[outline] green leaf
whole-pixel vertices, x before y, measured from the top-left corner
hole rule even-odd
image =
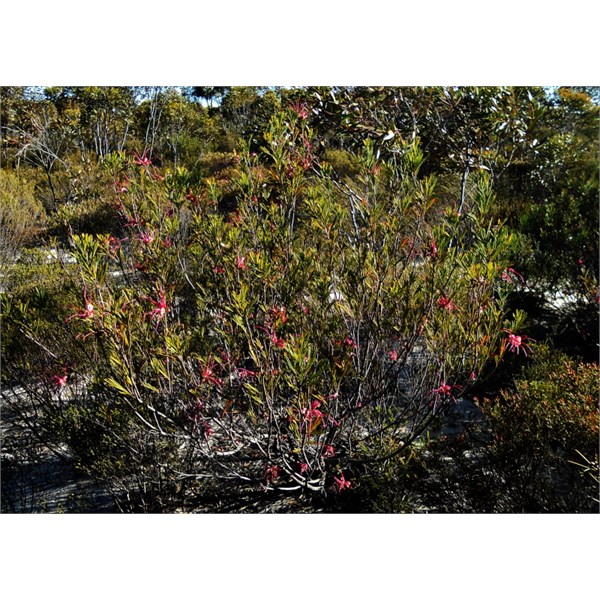
[[[105,381],[106,384],[120,393],[125,396],[134,397],[132,393],[128,390],[121,384],[111,377],[107,377]]]

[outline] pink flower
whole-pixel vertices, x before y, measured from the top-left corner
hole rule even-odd
[[[331,445],[326,445],[323,447],[323,451],[322,453],[323,457],[328,458],[330,458],[335,456],[335,450],[333,446]]]
[[[443,380],[440,384],[440,387],[437,388],[432,390],[432,393],[436,394],[440,396],[449,395],[451,395],[452,391],[452,386],[448,385]]]
[[[505,281],[513,285],[517,282],[523,284],[525,280],[520,273],[519,273],[514,269],[509,267],[503,271],[501,278]]]
[[[339,427],[341,423],[341,422],[335,419],[332,415],[328,415],[327,418],[328,421],[332,427]]]
[[[140,218],[136,216],[127,220],[125,224],[125,227],[136,227],[142,224],[142,222]]]
[[[265,468],[263,475],[267,483],[270,483],[275,480],[279,478],[281,470],[279,466],[275,465],[270,465]]]
[[[147,245],[151,244],[154,240],[154,235],[151,233],[143,232],[145,233],[140,234],[140,240],[143,244]]]
[[[126,183],[125,183],[118,181],[113,184],[117,193],[124,193],[128,191],[128,187],[127,187]]]
[[[285,346],[286,341],[282,338],[280,338],[275,334],[277,333],[272,333],[270,339],[271,339],[271,343],[277,347],[283,349]]]
[[[447,397],[454,399],[454,396],[452,392],[453,389],[460,390],[462,386],[456,385],[448,385],[445,381],[441,381],[439,387],[432,390],[431,392],[434,396],[433,407],[434,412],[436,411],[439,404]]]
[[[113,255],[117,253],[121,246],[123,241],[125,241],[125,239],[118,239],[113,236],[110,236],[108,240],[109,251],[110,251]]]
[[[210,383],[217,386],[217,387],[221,387],[223,383],[221,379],[215,375],[214,369],[215,369],[214,359],[211,356],[201,371],[202,383]]]
[[[357,348],[357,344],[349,337],[348,337],[344,340],[344,344],[354,349]]]
[[[429,250],[428,250],[427,254],[432,258],[437,258],[438,254],[437,244],[435,239],[432,239]]]
[[[438,306],[443,309],[447,310],[448,312],[452,312],[457,309],[457,307],[448,297],[444,296],[442,296],[438,301]]]
[[[94,305],[87,296],[87,291],[85,287],[83,292],[84,296],[85,307],[82,312],[74,314],[67,318],[65,322],[68,322],[75,318],[90,319],[94,317]]]
[[[154,167],[153,171],[151,174],[152,179],[156,180],[157,181],[163,181],[165,178],[165,176],[161,174],[159,170],[155,167]]]
[[[240,379],[244,379],[256,376],[256,372],[243,368],[237,368],[237,373]]]
[[[67,377],[66,368],[63,368],[62,373],[62,375],[54,374],[51,378],[52,383],[57,387],[63,387],[66,385],[67,381]]]
[[[307,103],[303,103],[297,102],[293,104],[292,105],[292,110],[297,114],[300,119],[307,119],[309,115],[308,108],[306,104]]]
[[[508,338],[503,341],[508,350],[514,353],[519,354],[520,350],[523,350],[523,353],[526,357],[528,351],[531,352],[531,348],[528,343],[532,341],[534,342],[536,341],[532,339],[525,335],[521,336],[515,334],[509,330],[503,330],[508,334]]]
[[[300,410],[300,414],[303,416],[305,423],[306,421],[309,425],[316,424],[324,419],[324,415],[319,409],[321,402],[316,400],[311,403],[311,408],[309,409],[304,408]]]
[[[221,266],[217,266],[213,267],[213,272],[217,274],[221,274],[225,273],[225,269]]]
[[[267,328],[262,326],[256,325],[257,329],[261,330],[268,334],[270,340],[273,345],[279,348],[284,348],[286,343],[284,338],[279,338],[275,332],[273,331],[271,327]]]
[[[240,256],[236,257],[236,264],[237,268],[244,270],[248,268],[247,267],[244,256]]]
[[[306,463],[298,463],[298,470],[301,475],[302,475],[308,472],[309,468],[309,465]]]
[[[147,155],[147,150],[145,150],[141,156],[137,153],[134,154],[134,163],[140,166],[148,166],[152,165],[152,161],[150,159]]]
[[[398,354],[396,350],[394,349],[392,350],[387,352],[387,354],[392,362],[394,362],[398,360]]]
[[[169,309],[168,305],[167,305],[164,291],[161,288],[158,301],[151,298],[145,298],[153,304],[155,308],[151,311],[144,314],[157,321],[157,325],[165,316]]]
[[[339,477],[334,477],[334,481],[333,486],[335,490],[339,493],[346,489],[350,489],[352,487],[352,483],[350,481],[346,480],[343,473],[340,473]]]

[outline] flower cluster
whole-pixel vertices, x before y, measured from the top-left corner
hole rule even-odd
[[[300,413],[303,418],[304,422],[311,428],[317,425],[322,422],[325,416],[319,409],[321,402],[317,400],[312,402],[310,409],[304,408],[300,409]]]
[[[306,103],[295,102],[291,107],[298,117],[303,120],[307,119],[309,115],[308,107]]]

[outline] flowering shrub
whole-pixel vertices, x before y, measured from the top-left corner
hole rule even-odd
[[[480,178],[465,219],[436,209],[434,177],[418,177],[423,156],[416,143],[401,146],[392,165],[380,160],[374,143],[368,142],[356,157],[359,173],[341,182],[319,155],[302,105],[273,116],[260,154],[239,150],[231,179],[217,186],[210,178],[195,184],[183,167],[161,173],[144,154],[114,162],[114,207],[127,237],[80,235],[73,239],[81,284],[71,302],[77,311],[63,321],[79,350],[54,353],[55,372],[69,364],[67,388],[73,380],[81,383],[60,414],[65,440],[83,457],[83,466],[121,491],[135,491],[146,510],[165,510],[172,497],[200,481],[223,478],[273,489],[342,494],[354,487],[353,476],[361,463],[383,461],[405,451],[492,360],[499,361],[505,351],[519,348],[514,332],[522,325],[522,314],[509,323],[502,308],[513,281],[506,277],[511,239],[488,215],[493,198],[488,179]],[[54,391],[37,399],[50,406],[56,397]],[[84,449],[81,432],[93,433]],[[90,450],[97,441],[104,456]],[[505,330],[515,338],[507,346]]]

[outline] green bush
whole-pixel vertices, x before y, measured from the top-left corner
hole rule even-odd
[[[0,170],[0,275],[5,275],[20,249],[34,240],[43,230],[46,216],[42,205],[35,197],[34,183],[27,176],[27,170],[20,172],[5,170]]]
[[[597,511],[598,483],[574,463],[598,464],[598,414],[599,380],[600,371],[597,364],[578,363],[546,346],[538,345],[532,364],[516,381],[514,390],[503,391],[499,400],[492,405],[489,412],[494,429],[496,457],[523,510],[563,512],[588,510]]]

